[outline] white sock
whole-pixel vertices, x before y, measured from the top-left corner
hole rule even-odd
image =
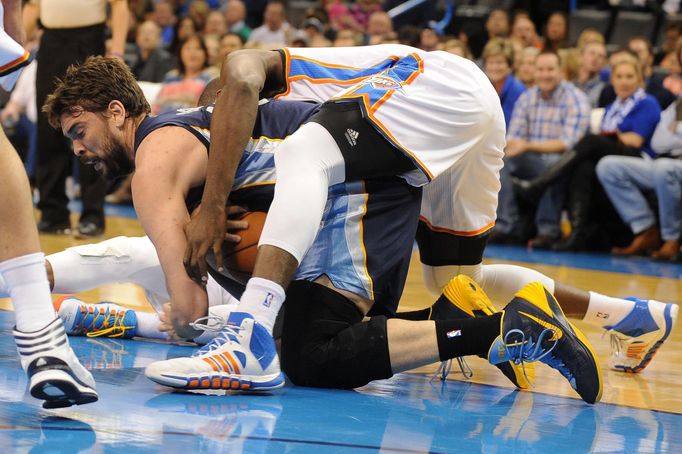
[[[170,338],[168,334],[159,330],[160,321],[158,314],[154,313],[135,311],[137,318],[137,323],[136,336],[144,337],[148,338],[168,340]]]
[[[248,282],[239,304],[238,311],[250,313],[255,320],[266,328],[271,335],[272,333],[276,317],[285,299],[285,291],[279,284],[265,279],[251,277]]]
[[[594,292],[590,291],[589,294],[590,295],[586,314],[582,321],[602,327],[615,325],[621,321],[631,312],[635,305],[635,302],[619,298],[610,297]]]
[[[52,302],[45,266],[45,255],[40,252],[17,257],[0,263],[0,272],[3,276],[9,291],[15,311],[17,330],[25,332],[34,332],[44,327],[55,319],[56,315]]]
[[[220,328],[227,320],[231,312],[239,310],[238,306],[235,304],[224,304],[220,305],[210,306],[208,310],[208,315],[211,317],[219,317],[223,321],[214,321],[209,318],[208,322],[208,326],[216,329],[207,329],[200,335],[193,339],[198,345],[203,345],[209,342],[220,332]]]

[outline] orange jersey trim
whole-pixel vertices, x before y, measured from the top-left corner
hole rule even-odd
[[[430,230],[436,232],[446,233],[457,236],[470,237],[476,236],[480,235],[493,228],[496,222],[494,221],[482,228],[474,231],[458,231],[445,228],[441,227],[436,227],[431,224],[424,216],[420,216],[419,221],[425,223]]]

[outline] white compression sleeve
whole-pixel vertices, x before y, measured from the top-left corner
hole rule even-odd
[[[478,283],[498,308],[506,305],[521,288],[532,282],[541,282],[550,292],[554,292],[554,280],[535,270],[514,265],[503,264],[485,265],[478,265],[433,267],[426,265],[422,265],[425,284],[429,290],[436,295],[440,293],[449,280],[459,274],[465,274]]]
[[[267,244],[283,249],[293,255],[299,263],[313,242],[318,231],[326,202],[329,186],[345,181],[345,163],[338,145],[324,127],[316,123],[307,123],[282,143],[275,152],[275,159],[277,178],[273,202],[267,216],[260,240],[259,245]]]
[[[140,285],[146,290],[157,294],[169,300],[164,277],[154,246],[147,237],[118,237],[98,243],[73,247],[61,252],[49,255],[47,259],[53,269],[55,293],[76,293],[105,284],[119,282],[130,282]]]

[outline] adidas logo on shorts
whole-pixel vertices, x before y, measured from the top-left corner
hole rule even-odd
[[[357,139],[359,135],[360,134],[356,131],[352,129],[348,128],[345,133],[345,136],[351,146],[355,146],[357,143]]]

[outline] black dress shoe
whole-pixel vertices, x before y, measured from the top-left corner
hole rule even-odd
[[[58,222],[54,223],[47,220],[42,220],[38,222],[37,227],[40,233],[48,234],[63,235],[71,235],[71,226],[69,222]]]
[[[94,222],[92,221],[86,220],[82,221],[78,224],[77,231],[77,235],[81,237],[93,237],[98,236],[103,234],[104,229]]]

